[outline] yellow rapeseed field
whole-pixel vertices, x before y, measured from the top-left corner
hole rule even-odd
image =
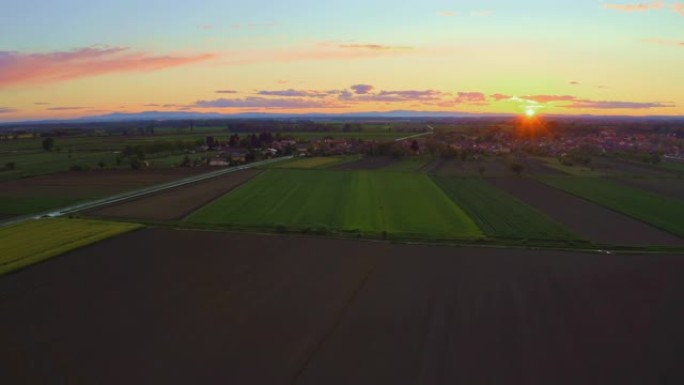
[[[0,229],[0,275],[4,274],[87,245],[100,241],[113,236],[137,229],[143,226],[137,224],[109,222],[94,220],[55,218],[30,221]]]

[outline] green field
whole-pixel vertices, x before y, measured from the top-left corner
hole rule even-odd
[[[0,216],[13,216],[37,213],[53,209],[59,207],[63,207],[75,204],[87,199],[83,197],[63,196],[27,196],[7,195],[0,193]]]
[[[362,171],[282,170],[269,170],[247,184],[193,214],[187,221],[195,223],[241,228],[257,228],[293,231],[309,231],[326,232],[342,231],[362,234],[428,238],[471,239],[480,237],[482,233],[472,220],[455,204],[426,175]]]
[[[548,177],[539,179],[550,185],[599,204],[611,209],[633,217],[680,236],[684,237],[684,200],[670,198],[610,181],[604,178],[586,177]]]
[[[577,240],[578,237],[560,224],[547,217],[542,213],[507,193],[500,190],[482,178],[433,176],[435,181],[458,205],[464,209],[481,229],[488,235],[496,238],[513,239],[548,240]]]
[[[360,156],[356,155],[352,155],[350,156],[342,156],[320,157],[313,157],[297,158],[283,162],[279,162],[264,166],[264,168],[281,168],[304,169],[316,169],[327,168],[348,162],[360,159]]]
[[[140,228],[138,224],[118,223],[77,219],[60,219],[44,219],[31,221],[16,225],[0,228],[0,275],[4,274],[87,245],[103,240],[110,237]]]

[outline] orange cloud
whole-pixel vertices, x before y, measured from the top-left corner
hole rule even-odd
[[[64,52],[34,53],[24,53],[8,51],[0,51],[0,88],[20,84],[51,83],[106,74],[124,72],[141,72],[154,71],[213,59],[215,55],[207,54],[164,56],[141,52],[135,52],[126,47],[90,47]]]
[[[659,9],[663,8],[663,1],[652,1],[651,3],[631,4],[607,4],[603,6],[608,9],[623,11],[628,12],[638,12]]]
[[[684,16],[684,3],[675,3],[672,8],[674,12],[678,13],[683,16]]]

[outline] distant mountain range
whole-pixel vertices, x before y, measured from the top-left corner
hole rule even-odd
[[[272,113],[250,112],[234,114],[207,113],[180,111],[149,111],[137,113],[114,113],[105,115],[91,116],[73,119],[59,119],[17,122],[0,122],[0,125],[48,124],[83,123],[107,123],[133,121],[207,120],[222,119],[343,119],[406,119],[433,118],[484,118],[513,117],[518,115],[505,113],[493,114],[481,114],[461,112],[435,111],[393,110],[395,111],[386,111],[342,113],[337,114],[317,113],[296,114],[290,113]],[[645,116],[641,117],[627,116],[616,116],[582,115],[578,116],[564,115],[546,115],[552,117],[639,120],[643,119],[660,120],[671,120],[684,121],[684,116]]]

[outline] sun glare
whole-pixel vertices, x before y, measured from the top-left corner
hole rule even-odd
[[[525,112],[526,116],[530,117],[534,117],[536,115],[536,111],[534,109],[530,108],[527,108]]]

